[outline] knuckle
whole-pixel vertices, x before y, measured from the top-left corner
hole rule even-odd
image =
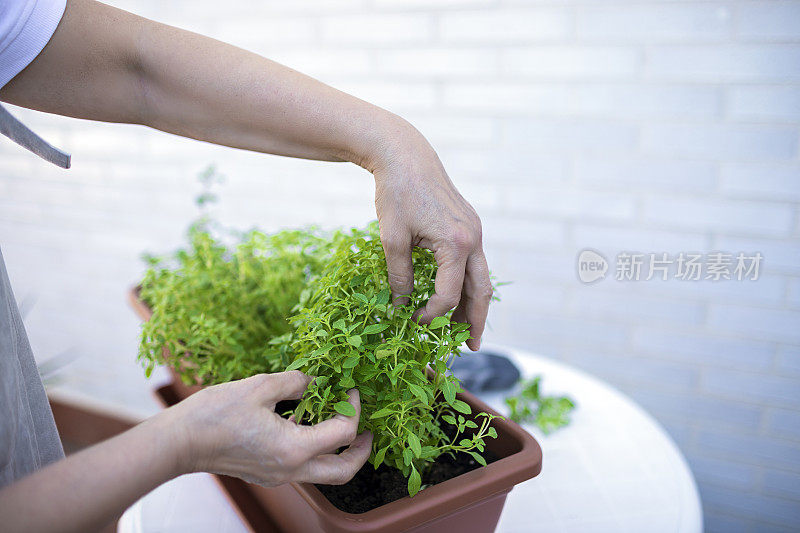
[[[459,304],[460,300],[460,295],[456,294],[446,294],[441,296],[441,301],[444,307],[451,309],[455,307]]]
[[[299,445],[301,442],[293,432],[285,435],[280,439],[276,439],[276,456],[283,467],[288,470],[294,470],[302,465],[307,459],[304,451],[307,447]]]
[[[395,236],[389,236],[382,239],[383,246],[386,251],[392,255],[397,254],[401,254],[411,249],[407,244],[406,240]]]
[[[481,289],[478,294],[479,298],[486,301],[491,301],[494,294],[494,288],[489,284]]]
[[[352,424],[348,424],[348,428],[344,431],[344,437],[349,445],[357,436],[357,428]]]
[[[258,374],[249,378],[250,379],[254,388],[258,388],[267,387],[271,384],[273,379],[270,374]]]
[[[286,378],[290,381],[297,381],[299,382],[304,380],[308,377],[304,373],[298,370],[292,370],[284,373]]]
[[[411,285],[412,285],[408,277],[409,276],[402,275],[392,270],[389,270],[388,275],[388,279],[390,286],[396,289],[400,290],[404,290],[408,289],[410,293]]]
[[[336,432],[338,441],[341,446],[350,444],[357,436],[357,427],[348,421],[336,418],[340,425]]]
[[[303,454],[295,448],[291,448],[283,452],[282,457],[282,463],[287,469],[293,470],[301,466],[305,462],[305,458]]]
[[[465,253],[471,251],[476,244],[476,234],[474,232],[462,227],[454,229],[451,236],[451,240],[454,248],[460,252]]]
[[[332,484],[339,485],[345,484],[352,478],[355,473],[351,473],[349,468],[339,467],[332,475]]]
[[[476,242],[478,243],[482,243],[483,232],[482,223],[480,219],[476,217],[474,221],[475,232]]]

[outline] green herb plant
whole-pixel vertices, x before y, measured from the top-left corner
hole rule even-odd
[[[281,371],[291,360],[286,341],[292,329],[287,320],[311,278],[318,274],[329,251],[329,243],[318,230],[289,230],[270,235],[256,230],[244,233],[227,232],[238,241],[233,247],[223,244],[223,229],[217,228],[207,211],[217,199],[211,188],[223,179],[212,166],[199,175],[204,191],[195,199],[202,215],[189,229],[189,247],[163,257],[145,256],[149,266],[140,285],[140,297],[153,310],[152,318],[143,325],[139,356],[148,377],[156,364],[167,364],[173,367],[186,383],[209,385],[242,378],[259,373]]]
[[[472,413],[469,405],[455,397],[462,390],[456,377],[446,374],[449,360],[460,355],[460,347],[469,337],[469,325],[452,322],[449,315],[436,318],[428,325],[417,322],[414,314],[433,294],[437,265],[430,250],[413,249],[414,287],[406,305],[392,305],[385,258],[376,222],[366,228],[325,234],[317,230],[288,230],[269,235],[255,230],[239,235],[236,243],[227,246],[215,233],[207,212],[189,231],[190,246],[163,258],[147,258],[150,266],[142,280],[140,296],[153,310],[152,318],[144,324],[139,355],[148,376],[156,364],[170,364],[187,383],[215,384],[261,373],[297,369],[315,377],[294,412],[297,423],[316,423],[337,413],[352,417],[356,412],[347,401],[347,389],[358,388],[361,398],[360,430],[370,430],[374,436],[370,461],[376,469],[382,464],[402,470],[412,496],[422,488],[422,474],[439,456],[464,452],[484,466],[485,439],[498,436],[488,413]],[[204,212],[216,198],[208,190],[197,199]],[[200,177],[207,189],[216,180],[213,168]]]
[[[314,232],[286,231],[271,236],[252,230],[231,252],[207,231],[195,228],[190,233],[191,247],[163,260],[154,259],[141,284],[140,296],[152,308],[153,316],[143,326],[139,357],[145,364],[148,377],[155,364],[170,364],[189,383],[213,384],[242,378],[259,373],[280,371],[291,361],[284,338],[292,330],[286,318],[297,303],[310,278],[321,269],[326,243]]]
[[[540,393],[541,376],[537,376],[532,379],[521,382],[521,390],[518,394],[506,398],[505,402],[510,410],[509,418],[519,423],[529,423],[538,426],[545,434],[549,434],[557,429],[566,426],[570,423],[570,415],[575,406],[574,402],[567,396],[547,396]]]
[[[452,322],[448,316],[437,317],[428,325],[420,324],[414,317],[415,310],[423,306],[433,293],[436,265],[432,252],[421,249],[413,250],[414,288],[406,305],[391,306],[386,261],[377,228],[374,224],[364,231],[356,230],[336,235],[331,256],[321,274],[302,297],[298,313],[290,319],[294,327],[292,350],[297,356],[287,369],[299,369],[316,377],[293,414],[296,420],[321,421],[337,412],[346,415],[355,414],[346,400],[346,390],[356,387],[360,392],[362,407],[360,430],[369,430],[375,435],[370,461],[376,468],[383,463],[401,470],[408,479],[408,491],[412,496],[421,489],[421,473],[442,454],[469,453],[479,464],[486,465],[483,455],[486,437],[497,437],[496,430],[489,424],[494,416],[484,413],[472,414],[470,406],[455,397],[462,390],[456,377],[446,374],[448,360],[460,355],[460,346],[469,338],[468,325]]]

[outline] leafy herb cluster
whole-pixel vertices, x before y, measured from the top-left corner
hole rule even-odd
[[[535,378],[522,382],[522,388],[519,394],[505,398],[505,402],[510,409],[509,418],[519,423],[525,422],[537,425],[546,435],[570,423],[570,414],[576,404],[567,396],[550,396],[542,395],[540,391],[541,376],[536,376]]]
[[[327,418],[336,412],[352,415],[352,408],[346,401],[348,389],[357,387],[361,395],[362,408],[361,429],[369,430],[374,434],[373,452],[369,460],[376,468],[382,463],[398,468],[408,479],[408,491],[413,496],[421,487],[421,471],[443,453],[467,452],[480,464],[486,464],[482,456],[486,437],[496,437],[496,431],[490,424],[492,416],[482,412],[473,417],[469,405],[455,397],[462,390],[456,377],[446,374],[448,360],[461,354],[459,348],[469,337],[468,324],[451,322],[447,316],[435,318],[430,325],[419,324],[412,315],[433,295],[436,263],[431,252],[421,249],[413,250],[414,288],[405,306],[391,306],[386,261],[375,224],[365,231],[354,230],[337,236],[332,254],[321,274],[301,297],[300,312],[290,319],[294,327],[292,349],[298,356],[288,368],[301,370],[317,377],[295,411],[295,419],[316,422]],[[456,427],[449,437],[442,428],[441,421]]]
[[[259,373],[280,371],[291,361],[287,342],[292,328],[286,320],[311,278],[320,272],[329,251],[329,242],[316,231],[285,231],[272,235],[252,230],[231,250],[214,237],[203,223],[190,229],[190,250],[179,250],[173,257],[153,258],[141,284],[140,296],[152,309],[153,317],[143,325],[139,355],[149,376],[155,364],[168,364],[175,368],[187,383],[213,384],[242,378]]]
[[[296,421],[317,422],[338,413],[351,416],[355,413],[346,401],[348,388],[360,390],[362,407],[360,426],[375,435],[370,461],[376,468],[382,463],[401,470],[408,479],[408,491],[412,496],[421,489],[421,472],[441,454],[468,453],[482,465],[486,438],[496,437],[491,414],[471,412],[469,405],[455,397],[462,390],[456,377],[446,375],[447,362],[460,354],[459,347],[469,338],[468,325],[451,322],[449,316],[435,318],[430,325],[420,324],[412,315],[433,295],[436,265],[432,252],[420,249],[413,250],[415,283],[406,306],[391,305],[386,262],[375,222],[366,229],[326,235],[314,230],[285,231],[270,235],[255,230],[243,235],[239,243],[230,248],[214,237],[204,221],[190,230],[190,248],[164,258],[152,258],[141,285],[141,297],[152,309],[153,317],[144,324],[139,355],[148,375],[156,364],[170,364],[187,383],[215,384],[259,373],[298,369],[316,377],[295,411]]]

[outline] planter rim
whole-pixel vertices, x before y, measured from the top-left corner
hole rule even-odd
[[[405,527],[398,520],[398,512],[403,510],[403,514],[409,517],[408,527],[414,527],[454,512],[497,494],[509,492],[515,485],[538,475],[542,468],[542,450],[535,438],[515,422],[505,419],[495,419],[492,423],[498,433],[498,439],[487,439],[487,448],[492,449],[496,441],[511,440],[516,450],[491,463],[422,490],[412,498],[407,496],[363,513],[348,513],[337,508],[311,483],[290,483],[312,509],[325,516],[328,521],[342,528],[356,531],[368,526],[370,530],[388,528]],[[135,286],[129,291],[128,300],[139,316],[146,321],[152,316],[152,309],[139,297],[140,286]],[[466,391],[456,395],[478,412],[482,411],[494,415],[499,415],[496,411],[471,393]]]

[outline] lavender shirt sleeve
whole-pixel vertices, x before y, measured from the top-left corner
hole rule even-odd
[[[66,0],[1,0],[0,5],[0,89],[35,59],[49,41],[56,29],[63,15],[66,5]]]

